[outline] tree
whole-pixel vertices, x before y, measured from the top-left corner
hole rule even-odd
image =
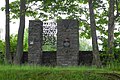
[[[20,0],[20,23],[18,33],[17,47],[17,49],[16,54],[14,58],[14,64],[20,64],[21,62],[22,57],[23,53],[23,43],[24,35],[25,21],[25,8],[26,0]]]
[[[93,54],[93,65],[97,65],[95,66],[99,67],[101,66],[101,63],[99,53],[97,39],[96,30],[96,26],[94,14],[93,5],[93,0],[88,0],[89,4],[89,8],[90,18],[90,22],[91,32],[92,40]]]
[[[6,26],[5,39],[5,45],[6,49],[5,47],[6,59],[7,63],[11,63],[11,59],[10,48],[10,32],[9,27],[10,27],[9,23],[10,23],[9,10],[9,0],[6,0]]]
[[[112,58],[114,57],[112,56],[114,53],[114,27],[115,27],[114,23],[115,19],[114,14],[114,8],[115,0],[110,0],[109,4],[109,8],[108,19],[109,17],[108,26],[108,54],[110,54],[109,59],[107,59],[111,61],[111,57]]]

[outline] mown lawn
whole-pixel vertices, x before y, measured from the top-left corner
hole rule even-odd
[[[117,71],[116,69],[116,71],[112,69],[106,68],[102,68],[98,69],[94,67],[48,67],[32,66],[5,66],[1,65],[0,68],[0,80],[119,80],[119,70]]]

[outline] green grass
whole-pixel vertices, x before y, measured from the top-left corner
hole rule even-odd
[[[114,73],[118,71],[114,71],[113,69],[105,68],[100,68],[100,69],[93,67],[83,67],[85,66],[81,67],[48,67],[32,66],[11,66],[13,65],[9,66],[11,65],[8,66],[0,65],[0,80],[113,80],[115,79],[111,79],[107,78],[110,76],[106,75],[105,75],[107,73],[111,73],[115,72]],[[104,75],[103,74],[103,73],[106,73]],[[119,73],[119,71],[117,72]]]

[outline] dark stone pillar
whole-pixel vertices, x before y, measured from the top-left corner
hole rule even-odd
[[[57,65],[60,66],[74,66],[78,65],[78,61],[79,45],[79,24],[77,20],[60,20],[59,22],[58,20],[57,29],[58,30],[57,37]]]
[[[42,27],[43,29],[42,25],[43,27],[43,22],[42,22],[38,20],[30,20],[29,23],[29,30],[28,45],[29,45],[28,48],[28,62],[29,64],[33,64],[37,65],[38,64],[42,64],[42,38],[43,40],[42,35],[43,30]]]

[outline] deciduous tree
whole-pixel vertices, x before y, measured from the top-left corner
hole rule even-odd
[[[114,48],[114,31],[115,25],[114,24],[115,20],[114,13],[114,8],[115,0],[110,0],[109,2],[109,6],[108,19],[109,19],[108,24],[108,54],[110,54],[109,59],[110,61],[112,57],[113,60]]]
[[[6,26],[5,39],[5,47],[6,59],[7,63],[11,63],[11,59],[10,48],[10,23],[9,25],[10,21],[9,10],[9,0],[4,1],[6,2]]]
[[[99,54],[98,45],[96,31],[96,26],[94,14],[93,1],[94,0],[88,0],[89,4],[89,8],[90,18],[90,22],[91,32],[92,40],[93,54],[93,61],[92,61],[94,66],[95,65],[98,67],[102,66],[101,65],[100,57]]]
[[[14,58],[14,64],[21,64],[21,60],[23,53],[23,42],[24,36],[25,22],[25,8],[26,0],[20,0],[20,23],[18,33],[17,47],[17,49],[16,54]]]

